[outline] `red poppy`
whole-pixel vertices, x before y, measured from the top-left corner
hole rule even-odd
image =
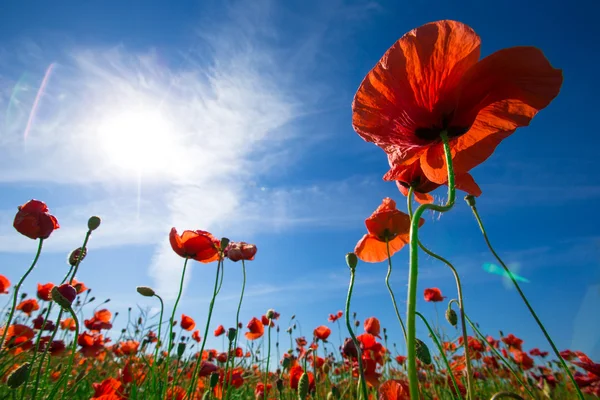
[[[187,331],[191,331],[194,329],[196,325],[194,320],[190,317],[184,314],[182,314],[181,321],[180,326],[181,324],[181,328]]]
[[[503,337],[501,340],[508,346],[510,350],[516,350],[520,351],[522,350],[522,346],[523,340],[517,337],[510,333],[507,337]]]
[[[82,282],[78,281],[75,279],[73,279],[71,283],[71,284],[76,290],[78,295],[88,290],[87,286]]]
[[[501,50],[479,61],[481,40],[470,27],[459,22],[446,20],[426,24],[409,32],[396,42],[363,80],[353,100],[353,127],[364,140],[374,143],[389,153],[397,153],[396,164],[409,165],[418,160],[428,180],[442,185],[448,180],[440,134],[446,131],[449,137],[454,167],[457,176],[466,173],[489,157],[499,143],[519,127],[528,125],[537,112],[545,107],[558,95],[562,82],[562,71],[553,68],[540,50],[533,47],[517,47]]]
[[[334,322],[341,318],[343,316],[343,312],[341,310],[336,313],[338,314],[329,314],[329,318],[327,319],[331,322]]]
[[[59,228],[59,225],[56,218],[48,213],[48,207],[41,201],[33,199],[23,205],[18,207],[18,211],[15,217],[13,225],[18,232],[32,239],[47,239],[53,231]]]
[[[51,301],[51,291],[55,284],[51,283],[41,284],[37,283],[37,295],[38,299],[45,301]]]
[[[61,329],[66,330],[75,331],[76,327],[76,325],[74,319],[70,318],[68,318],[61,321],[60,324]]]
[[[20,310],[24,313],[29,316],[31,316],[32,312],[38,310],[40,308],[38,303],[36,299],[28,299],[19,303],[15,309]]]
[[[366,262],[380,262],[386,260],[388,256],[386,241],[389,243],[389,251],[391,256],[401,249],[409,242],[409,238],[411,221],[408,215],[396,209],[396,202],[390,198],[384,198],[382,203],[365,222],[368,232],[357,244],[355,250],[357,257]],[[419,227],[423,224],[424,220],[420,219]]]
[[[14,324],[8,327],[4,344],[0,344],[6,347],[11,349],[11,353],[16,355],[32,347],[32,341],[31,341],[34,336],[34,331],[29,327],[25,325],[19,324]],[[4,326],[0,330],[0,337],[4,336]]]
[[[129,341],[120,342],[119,347],[120,351],[125,355],[132,355],[137,353],[140,344],[138,341],[132,340],[127,340]]]
[[[110,322],[112,317],[112,313],[106,309],[101,309],[103,310],[96,311],[94,315],[91,319],[84,320],[84,324],[87,329],[94,331],[99,331],[103,329],[112,329],[112,323]]]
[[[269,323],[269,319],[266,315],[262,315],[264,316],[261,316],[261,321],[264,326],[268,326],[273,327],[275,326],[275,324],[272,319]]]
[[[255,245],[244,242],[231,242],[225,251],[225,255],[232,261],[236,262],[240,260],[254,260],[254,257],[257,251],[257,247]]]
[[[371,318],[367,318],[364,322],[364,331],[374,336],[379,337],[380,331],[380,323],[378,319],[374,317],[369,317]]]
[[[291,389],[296,390],[298,389],[298,384],[301,377],[304,372],[301,366],[296,365],[290,368],[289,374],[290,384]],[[309,382],[309,392],[313,390],[315,386],[315,382],[313,374],[311,372],[307,371]]]
[[[104,399],[103,395],[104,396],[112,396],[110,395],[120,396],[117,398],[121,399],[121,388],[122,384],[119,380],[112,378],[108,378],[100,383],[93,383],[94,395],[91,400]]]
[[[53,331],[56,328],[52,320],[45,320],[44,316],[40,314],[36,318],[32,320],[32,325],[34,329],[41,330]]]
[[[447,297],[443,296],[442,296],[441,292],[439,288],[428,288],[424,290],[424,297],[425,301],[430,302],[441,302]]]
[[[78,343],[81,347],[80,352],[86,357],[97,357],[104,348],[105,342],[103,335],[99,334],[91,334],[87,332],[84,332],[78,336]]]
[[[323,341],[326,341],[328,337],[329,337],[331,333],[331,329],[326,326],[322,325],[314,329],[313,333],[314,337]]]
[[[410,395],[408,386],[405,382],[395,379],[384,381],[384,383],[379,387],[379,400],[410,400]]]
[[[399,355],[395,357],[395,360],[401,365],[403,365],[406,360],[406,357],[401,355]]]
[[[10,286],[10,282],[5,276],[0,274],[0,294],[8,294],[8,289]]]
[[[208,232],[199,230],[195,231],[185,230],[180,237],[177,232],[176,228],[172,228],[169,237],[171,246],[175,253],[185,258],[190,258],[203,263],[209,263],[218,260],[220,244],[218,239]]]
[[[215,331],[214,332],[214,336],[217,337],[223,335],[225,332],[225,327],[224,329],[223,325],[219,325]]]
[[[513,353],[514,361],[524,370],[528,370],[532,368],[533,368],[534,363],[533,359],[529,357],[526,353],[520,350],[514,350]]]
[[[534,348],[530,350],[529,353],[531,356],[538,356],[544,358],[548,355],[548,352],[540,351],[540,349],[536,348]]]
[[[202,361],[200,365],[198,376],[199,374],[199,377],[204,377],[208,376],[212,373],[217,371],[218,367],[214,364],[210,362],[204,361]]]
[[[201,338],[199,330],[197,330],[193,332],[192,337],[193,340],[199,343],[201,342]]]
[[[258,319],[254,317],[249,322],[247,326],[248,330],[250,331],[245,333],[245,337],[249,340],[255,340],[263,336],[264,332],[264,326],[261,320]]]

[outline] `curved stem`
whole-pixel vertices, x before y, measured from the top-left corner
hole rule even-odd
[[[20,288],[27,277],[31,272],[35,266],[40,256],[43,244],[43,239],[39,239],[39,242],[36,254],[32,263],[29,268],[26,272],[21,278],[14,289],[12,305],[9,314],[2,337],[0,340],[0,347],[3,346],[8,332],[8,328],[10,325],[14,316],[17,304],[18,294]],[[2,348],[0,348],[0,353],[2,352]]]
[[[404,337],[406,343],[407,335],[405,326],[399,312],[394,294],[389,281],[392,271],[392,264],[389,246],[389,241],[386,236],[386,246],[388,261],[388,268],[385,281],[388,291],[392,300],[393,305],[396,315],[401,327]]]
[[[442,139],[447,167],[448,179],[448,199],[445,205],[424,204],[418,207],[411,222],[410,237],[410,253],[407,302],[407,360],[410,395],[412,399],[419,400],[419,388],[416,361],[416,316],[415,318],[418,275],[418,230],[420,218],[425,211],[429,209],[444,213],[453,207],[455,199],[455,182],[452,164],[451,152],[447,134],[444,130],[441,135]]]
[[[75,355],[77,351],[77,346],[79,330],[79,323],[76,315],[72,308],[69,308],[69,313],[70,311],[71,316],[75,322],[75,335],[73,341],[71,353],[68,364],[66,371],[65,369],[66,376],[65,383],[65,387],[68,386],[68,377],[71,373],[72,368]],[[66,393],[66,389],[63,393],[63,399]]]
[[[154,296],[158,298],[160,302],[160,314],[158,328],[158,334],[157,343],[155,347],[155,353],[153,367],[158,362],[159,350],[160,352],[160,347],[162,347],[161,335],[161,330],[163,318],[164,310],[164,302],[162,298],[162,297],[155,293]]]
[[[169,321],[169,331],[167,353],[165,369],[165,378],[164,382],[165,384],[165,388],[168,387],[168,380],[170,363],[170,359],[171,351],[173,344],[173,328],[175,320],[175,316],[176,310],[182,294],[185,275],[187,266],[189,260],[186,256],[183,267],[178,294],[178,295],[174,304],[170,320]]]
[[[359,372],[359,385],[362,389],[363,400],[368,400],[368,395],[364,373],[362,361],[362,352],[358,341],[353,331],[352,326],[350,322],[350,305],[353,289],[355,278],[355,268],[350,268],[351,273],[349,287],[346,302],[345,317],[347,328],[354,344],[356,349],[358,362]]]
[[[436,345],[445,364],[449,375],[452,381],[456,394],[459,398],[463,398],[460,396],[460,391],[449,363],[445,355],[444,350],[432,329],[422,314],[416,311],[416,315],[419,316],[426,326],[433,340]]]
[[[419,241],[419,246],[425,253],[443,263],[452,271],[456,284],[459,301],[458,304],[460,314],[462,334],[464,346],[464,350],[467,375],[467,391],[469,398],[474,399],[474,390],[472,382],[472,367],[470,361],[470,357],[468,349],[468,338],[465,317],[464,305],[462,287],[459,275],[455,267],[447,260],[428,249]],[[414,189],[411,185],[407,197],[409,215],[412,217],[412,197]]]
[[[223,261],[220,257],[217,267],[214,289],[213,290],[213,295],[209,306],[209,310],[205,329],[201,347],[193,374],[192,375],[191,384],[187,394],[187,398],[192,398],[192,394],[195,389],[197,385],[198,374],[202,360],[202,355],[205,347],[212,314],[217,293],[218,293],[218,289],[220,272]]]
[[[515,378],[528,393],[534,400],[536,397],[531,391],[528,386],[521,379],[518,374],[512,367],[504,357],[499,353],[497,349],[490,345],[489,347],[491,350],[502,362],[509,370]],[[469,324],[478,337],[483,341],[487,342],[486,336],[484,336],[470,319],[468,316],[465,316]]]
[[[541,330],[552,349],[571,381],[575,389],[580,400],[585,399],[580,389],[575,380],[573,375],[544,326],[533,309],[510,270],[492,247],[482,222],[475,205],[474,198],[467,196],[469,198],[468,202],[471,208],[483,235],[485,241],[489,249],[496,259],[501,265],[514,285],[526,306]]]
[[[239,327],[239,317],[242,303],[245,289],[246,281],[246,273],[245,262],[242,258],[242,264],[243,280],[240,298],[236,314],[236,320],[235,331],[236,329],[235,339],[234,352],[238,351],[237,350],[238,341],[240,328]],[[229,357],[226,366],[224,387],[223,391],[227,400],[229,397],[229,392],[225,390],[228,388],[230,378],[228,374],[229,366]],[[235,356],[231,359],[231,368],[233,368],[235,364]]]

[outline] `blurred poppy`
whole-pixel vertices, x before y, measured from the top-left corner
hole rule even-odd
[[[225,255],[232,261],[236,262],[242,260],[254,260],[254,257],[257,251],[257,246],[243,242],[231,242],[228,246],[225,251]]]
[[[39,305],[36,299],[28,299],[19,303],[15,309],[20,310],[27,315],[30,316],[33,311],[39,310]]]
[[[395,379],[387,380],[388,381],[383,382],[379,388],[379,400],[410,400],[409,387],[405,382]]]
[[[548,352],[540,351],[540,349],[536,348],[534,348],[530,350],[529,353],[531,356],[538,356],[544,358],[548,355]]]
[[[297,365],[290,368],[289,374],[290,384],[291,389],[296,390],[298,389],[298,384],[301,377],[304,372],[303,368]],[[315,389],[315,383],[314,376],[311,372],[307,371],[309,382],[309,392]]]
[[[214,332],[214,336],[217,337],[223,335],[226,331],[223,325],[219,325],[215,330]]]
[[[194,329],[196,325],[194,320],[190,317],[184,314],[182,314],[181,321],[180,326],[181,324],[181,328],[187,331],[191,331]]]
[[[74,319],[70,318],[66,318],[60,322],[60,325],[61,329],[66,330],[75,331],[76,327],[76,325]]]
[[[192,337],[193,340],[199,343],[201,342],[201,339],[199,330],[197,330],[193,332]]]
[[[5,342],[1,344],[3,347],[11,349],[11,353],[15,355],[20,353],[31,348],[33,344],[31,340],[34,336],[34,331],[29,327],[25,325],[19,324],[13,324],[8,327],[6,334]],[[4,335],[5,328],[3,326],[0,330],[0,337]]]
[[[329,314],[328,321],[333,322],[335,322],[343,316],[343,312],[341,310],[336,313],[338,314]]]
[[[96,400],[102,396],[116,395],[121,393],[121,388],[122,384],[119,380],[112,378],[108,378],[99,383],[94,383],[92,384],[94,391],[94,395],[91,400]]]
[[[439,288],[428,288],[424,290],[424,297],[425,301],[430,302],[441,302],[447,297],[443,296],[442,296],[441,292]]]
[[[523,340],[517,337],[512,334],[510,334],[507,336],[502,338],[501,340],[508,346],[510,350],[516,350],[520,351],[522,350],[522,346]]]
[[[5,276],[0,274],[0,294],[7,294],[10,286],[10,282]]]
[[[137,353],[139,346],[140,342],[133,340],[127,340],[129,341],[124,341],[119,343],[119,348],[123,355],[132,355]]]
[[[249,322],[247,326],[248,330],[250,331],[245,333],[245,337],[249,340],[255,340],[263,336],[264,332],[264,326],[261,320],[258,319],[254,317]]]
[[[374,317],[369,317],[371,318],[367,318],[364,322],[364,331],[374,336],[379,337],[380,331],[380,323],[378,319]]]
[[[175,253],[185,258],[190,258],[203,263],[208,263],[218,260],[219,256],[219,240],[208,232],[199,230],[195,231],[185,230],[180,237],[177,232],[176,228],[172,228],[169,237],[171,246]]]
[[[45,203],[38,200],[30,200],[30,201],[19,207],[13,223],[14,228],[20,233],[32,239],[47,239],[53,231],[59,228],[59,225],[56,218],[48,213],[48,208]]]
[[[322,325],[314,329],[313,333],[314,337],[323,341],[326,341],[328,337],[329,337],[331,333],[331,329],[326,326]]]
[[[532,368],[533,368],[534,363],[533,359],[529,357],[526,353],[520,350],[514,350],[513,353],[514,361],[524,370],[528,370]]]
[[[112,313],[106,309],[101,309],[103,310],[96,311],[94,315],[91,319],[84,320],[84,324],[87,329],[94,331],[99,331],[105,329],[112,329],[112,323],[110,322],[112,317]]]
[[[55,284],[51,283],[41,284],[37,283],[37,295],[38,299],[45,301],[51,301],[51,291]]]
[[[53,331],[55,328],[53,321],[47,320],[45,320],[43,315],[39,314],[36,318],[32,320],[32,324],[34,329],[41,330]]]
[[[365,222],[368,233],[364,235],[356,245],[355,252],[358,258],[366,262],[380,262],[386,260],[388,256],[386,241],[389,243],[389,254],[391,256],[404,247],[409,241],[411,221],[408,215],[396,209],[396,202],[390,198],[384,198],[382,203]],[[420,227],[425,221],[420,218],[419,225]]]
[[[426,24],[407,33],[392,46],[361,83],[353,102],[353,127],[364,140],[374,143],[386,151],[399,153],[395,163],[408,165],[418,160],[427,178],[434,183],[444,184],[448,178],[440,135],[445,131],[449,136],[454,168],[457,176],[467,172],[487,159],[499,143],[519,127],[528,125],[537,112],[545,107],[558,95],[562,82],[562,71],[553,68],[540,50],[533,47],[517,47],[500,50],[480,60],[480,38],[470,27],[459,22],[444,20]]]
[[[82,282],[78,281],[75,279],[73,279],[71,283],[71,284],[76,290],[78,295],[88,290],[87,286]]]

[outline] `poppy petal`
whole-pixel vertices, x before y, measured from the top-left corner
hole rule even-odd
[[[415,200],[419,203],[422,204],[428,204],[433,203],[434,199],[432,195],[425,193],[421,193],[415,192],[414,195]]]
[[[455,106],[451,93],[455,93],[463,75],[476,63],[480,55],[480,38],[471,28],[459,22],[446,20],[426,24],[409,32],[396,42],[368,74],[360,85],[353,102],[353,127],[364,140],[380,145],[398,145],[406,151],[402,156],[404,162],[419,150],[410,147],[426,145],[431,141],[416,136],[415,132],[420,128],[428,128],[437,123],[441,123],[444,116],[452,112]],[[432,115],[439,117],[439,121],[432,120]]]
[[[480,196],[482,192],[480,188],[471,175],[466,173],[455,176],[455,184],[456,188],[477,197]]]
[[[381,241],[377,237],[367,234],[366,234],[358,242],[354,251],[358,258],[365,262],[373,263],[385,261],[388,257],[387,252],[386,243]],[[401,235],[389,241],[390,252],[390,256],[403,248],[408,242],[408,235]]]

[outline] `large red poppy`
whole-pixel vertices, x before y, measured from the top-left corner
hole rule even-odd
[[[171,246],[175,253],[185,258],[190,258],[203,263],[208,263],[218,260],[219,256],[219,240],[208,232],[199,230],[195,231],[191,231],[187,230],[183,232],[181,236],[177,233],[176,228],[172,228],[169,237]]]
[[[247,325],[248,330],[250,331],[245,333],[245,337],[249,340],[255,340],[263,336],[264,332],[264,325],[261,323],[263,322],[255,317],[251,319]]]
[[[395,154],[395,164],[408,165],[418,161],[425,175],[432,182],[443,185],[447,180],[446,164],[440,134],[445,131],[449,137],[454,167],[457,176],[464,174],[487,159],[501,141],[513,133],[518,127],[527,126],[538,111],[544,108],[558,95],[563,79],[561,70],[553,68],[542,52],[534,47],[516,47],[500,50],[480,60],[480,37],[468,26],[457,21],[445,20],[426,24],[407,33],[392,46],[361,83],[353,102],[353,127],[364,140],[374,143],[389,153]]]
[[[47,239],[53,231],[60,227],[56,218],[48,212],[49,210],[46,204],[41,201],[32,199],[23,205],[18,207],[18,211],[15,217],[13,225],[18,232],[32,239]]]
[[[194,329],[196,325],[194,320],[190,317],[184,314],[182,314],[181,321],[180,326],[181,324],[181,328],[187,331],[191,331]]]
[[[1,275],[0,276],[0,294],[7,294],[10,286],[10,282],[5,276]]]

